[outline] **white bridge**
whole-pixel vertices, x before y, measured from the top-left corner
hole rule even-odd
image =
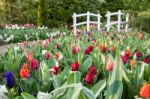
[[[101,16],[99,12],[98,14],[90,13],[89,11],[86,13],[78,14],[74,13],[73,16],[73,32],[75,36],[77,31],[77,26],[84,25],[88,26],[87,27],[87,31],[90,31],[90,24],[96,24],[97,26],[97,30],[100,31],[101,31],[101,23],[102,25],[101,20]],[[107,22],[105,26],[107,31],[109,31],[112,25],[117,25],[117,31],[119,31],[120,33],[121,29],[121,25],[124,24],[125,24],[125,29],[126,33],[128,30],[128,26],[129,16],[128,12],[127,14],[122,13],[121,10],[118,10],[118,12],[112,12],[114,13],[109,12],[108,11],[106,15],[105,15],[107,19]],[[86,21],[77,23],[77,18],[79,17],[83,17],[81,16],[86,16],[87,21],[86,19]],[[111,16],[117,16],[117,21],[111,21]],[[90,17],[97,17],[97,21],[92,21],[91,22]],[[126,20],[124,21],[122,21],[122,16],[126,16]]]

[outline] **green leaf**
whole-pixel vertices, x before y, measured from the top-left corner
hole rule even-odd
[[[93,86],[91,90],[92,90],[95,96],[95,97],[99,97],[98,96],[105,87],[106,85],[106,79],[102,79],[104,80],[101,80]]]
[[[88,98],[89,99],[96,99],[96,98],[93,92],[89,89],[83,86],[83,90],[82,90],[84,93]]]
[[[74,71],[76,72],[71,72],[71,73],[68,80],[68,84],[75,83],[80,83],[81,81],[81,73],[78,71]]]
[[[26,92],[22,93],[21,94],[23,98],[24,99],[36,99],[36,98],[28,93],[24,93]]]
[[[53,75],[53,84],[54,88],[57,88],[61,86],[61,82],[62,82],[59,76],[55,75]]]
[[[83,73],[84,72],[88,71],[88,70],[92,64],[92,59],[90,55],[84,62],[81,66],[80,69]]]
[[[108,83],[109,85],[106,91],[106,99],[121,99],[122,94],[123,90],[122,75],[122,68],[121,70],[122,66],[122,61],[120,55],[117,53],[115,60],[114,68],[113,69],[112,73],[109,74],[109,78],[110,78]]]

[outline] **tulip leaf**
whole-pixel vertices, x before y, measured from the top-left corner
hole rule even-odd
[[[53,84],[54,88],[57,88],[61,86],[61,83],[62,81],[59,76],[55,75],[53,75]]]
[[[21,94],[23,98],[24,99],[37,99],[35,97],[29,94],[24,92],[25,93],[21,93]]]
[[[119,54],[118,56],[118,52],[115,59],[115,63],[112,73],[109,74],[109,78],[110,78],[108,83],[109,85],[107,90],[106,91],[106,99],[121,99],[122,94],[123,90],[122,75],[122,68],[121,70],[122,66],[122,62],[120,56]]]
[[[143,80],[143,78],[145,67],[145,63],[143,63],[142,66],[138,66],[136,69],[135,83],[135,87],[137,91],[138,92]]]
[[[88,71],[88,70],[92,64],[92,59],[90,55],[83,63],[80,68],[81,71],[84,72]]]
[[[69,84],[74,83],[80,83],[81,81],[81,73],[78,71],[74,71],[76,72],[71,72],[70,76],[69,77],[68,82]]]
[[[96,98],[93,92],[89,89],[83,86],[83,90],[82,90],[84,93],[88,98],[89,99],[96,99]]]
[[[105,87],[106,85],[106,79],[102,79],[104,80],[101,80],[93,86],[91,90],[92,90],[95,96],[95,97],[99,97],[98,96]]]

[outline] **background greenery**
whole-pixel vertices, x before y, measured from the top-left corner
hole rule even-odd
[[[70,28],[72,24],[72,15],[74,12],[79,13],[90,11],[96,13],[100,12],[103,17],[103,19],[107,11],[113,11],[122,10],[126,12],[130,12],[131,20],[131,26],[132,26],[140,30],[144,30],[148,32],[150,31],[148,27],[150,24],[148,21],[150,17],[150,5],[149,0],[1,0],[0,3],[0,24],[1,28],[5,23],[12,23],[19,24],[28,23],[32,23],[36,24],[40,26],[45,25],[51,28],[56,27],[60,27],[65,26]],[[78,20],[83,20],[81,19],[80,19]],[[145,13],[143,14],[140,13]]]

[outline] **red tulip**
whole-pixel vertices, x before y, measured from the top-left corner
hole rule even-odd
[[[89,46],[85,49],[84,53],[87,55],[89,55],[93,49],[95,47],[91,46]]]
[[[145,85],[141,88],[140,93],[140,95],[145,98],[150,98],[150,84],[143,84]]]
[[[49,60],[50,56],[51,56],[50,51],[47,51],[46,54],[45,58],[46,56],[46,60]]]
[[[149,62],[150,64],[150,56],[147,57],[142,61],[148,64]]]
[[[126,50],[125,55],[129,57],[131,55],[131,51],[130,50]]]
[[[94,66],[93,65],[90,69],[90,73],[94,75],[98,74],[97,73],[96,67]]]
[[[53,66],[53,70],[54,70],[53,74],[57,75],[59,71],[59,67],[57,66]]]
[[[114,62],[112,60],[108,60],[106,67],[106,70],[111,71],[112,71],[114,66]]]
[[[94,80],[94,75],[90,73],[89,72],[86,76],[85,81],[87,84],[92,84]]]
[[[39,64],[38,60],[34,59],[33,58],[30,62],[31,69],[36,70],[38,69]]]
[[[142,57],[142,53],[138,51],[136,53],[136,57],[139,57],[137,58]]]
[[[74,62],[72,65],[72,71],[78,71],[79,67],[79,63],[78,62]]]
[[[77,54],[80,50],[80,46],[78,46],[80,45],[76,46],[72,49],[72,53],[75,54]]]
[[[122,60],[124,64],[128,61],[128,55],[124,55],[123,57],[122,55]]]

